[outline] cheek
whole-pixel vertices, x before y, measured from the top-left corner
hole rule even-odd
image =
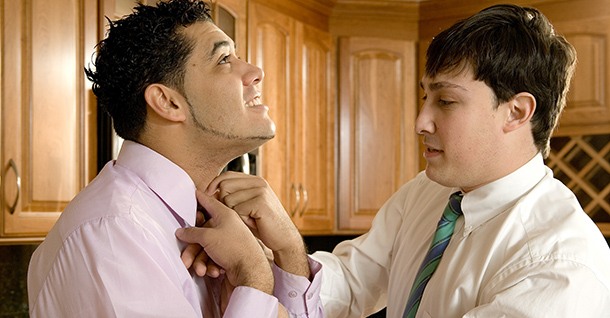
[[[460,165],[469,165],[476,162],[480,156],[484,156],[487,151],[487,148],[492,140],[488,139],[489,135],[484,130],[474,129],[468,129],[474,127],[463,125],[458,125],[449,130],[445,131],[444,142],[443,142],[446,152],[456,160]]]

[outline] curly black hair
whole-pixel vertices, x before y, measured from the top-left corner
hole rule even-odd
[[[117,21],[109,21],[110,27],[106,38],[97,45],[98,50],[94,61],[95,69],[85,68],[86,75],[93,83],[93,91],[97,97],[98,105],[104,108],[112,118],[116,133],[124,139],[137,141],[145,125],[146,117],[146,102],[144,96],[145,89],[152,83],[162,83],[183,93],[183,81],[186,62],[195,44],[181,32],[183,28],[197,22],[212,22],[209,6],[205,2],[196,0],[169,0],[150,6],[139,4],[132,13]]]

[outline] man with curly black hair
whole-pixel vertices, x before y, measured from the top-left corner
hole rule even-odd
[[[319,285],[319,281],[310,282],[308,278],[319,271],[320,264],[306,258],[301,237],[287,215],[278,214],[275,224],[281,224],[283,233],[291,233],[280,240],[257,239],[235,211],[218,201],[218,194],[205,192],[210,183],[231,160],[261,145],[274,136],[274,124],[268,116],[268,107],[262,104],[257,86],[263,79],[263,70],[236,57],[233,41],[212,23],[207,4],[194,0],[171,0],[154,6],[138,5],[131,14],[111,24],[107,37],[99,43],[94,69],[86,70],[99,104],[111,115],[116,132],[125,140],[117,160],[109,162],[95,179],[69,203],[56,224],[34,254],[30,263],[28,285],[31,317],[275,317],[279,316],[322,317],[319,296],[306,297],[305,290]],[[203,261],[206,265],[187,270],[194,259],[180,258],[185,249],[204,248]],[[262,181],[252,191],[265,191],[261,197],[279,202],[266,183]],[[273,250],[276,264],[270,264],[260,241]],[[251,226],[264,228],[265,224],[254,221]],[[194,232],[188,229],[197,225],[201,227]],[[197,213],[198,206],[208,214]],[[259,183],[263,179],[251,177]]]

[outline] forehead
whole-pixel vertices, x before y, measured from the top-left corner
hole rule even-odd
[[[429,75],[425,75],[420,82],[420,86],[424,89],[429,90],[436,90],[444,88],[456,88],[456,86],[462,87],[463,86],[467,86],[476,82],[481,82],[476,80],[473,73],[471,69],[464,69],[460,71],[442,72],[435,74],[435,76],[431,77]]]
[[[233,48],[234,44],[231,38],[228,36],[214,24],[210,22],[197,22],[184,28],[183,32],[187,37],[193,41],[196,51],[200,52],[200,54],[213,54],[219,47],[228,46],[229,48]]]

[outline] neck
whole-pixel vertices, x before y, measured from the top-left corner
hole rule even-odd
[[[231,160],[250,151],[263,144],[267,140],[259,139],[232,139],[202,130],[198,128],[194,129],[185,122],[169,123],[152,115],[147,118],[147,124],[140,137],[140,143],[156,151],[183,169],[191,178],[198,189],[204,191],[213,180]]]
[[[223,168],[233,159],[246,152],[234,151],[229,151],[226,149],[220,149],[203,145],[195,147],[187,143],[167,142],[150,138],[141,138],[140,143],[154,150],[174,163],[184,170],[191,178],[198,189],[204,191],[215,177],[219,175]]]
[[[518,170],[534,158],[539,152],[534,148],[532,148],[531,151],[524,151],[518,154],[513,152],[513,160],[510,162],[504,165],[505,170],[501,170],[499,174],[494,176],[490,177],[488,181],[475,186],[467,187],[461,187],[460,190],[464,193],[466,193],[476,189],[507,176]],[[504,155],[508,156],[509,154]]]

